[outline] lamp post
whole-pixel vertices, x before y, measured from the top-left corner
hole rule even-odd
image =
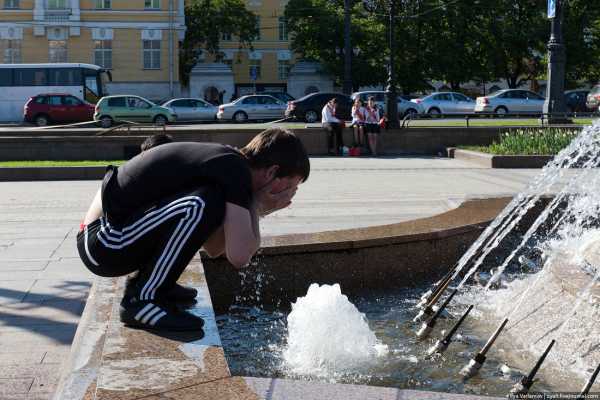
[[[390,128],[398,128],[399,124],[398,117],[397,96],[396,85],[395,69],[394,65],[395,61],[395,50],[394,19],[396,14],[397,0],[386,0],[388,8],[388,43],[389,51],[388,76],[386,90],[386,104],[387,126]],[[377,9],[377,2],[370,0],[363,0],[363,6],[367,12],[374,13]]]
[[[350,0],[344,0],[344,71],[343,90],[344,94],[350,95],[352,92],[352,88],[351,57],[352,57],[351,42],[350,28],[351,24],[350,13]]]
[[[548,16],[551,20],[551,35],[547,45],[549,61],[548,64],[548,76],[546,92],[546,97],[543,108],[544,114],[549,114],[548,119],[549,123],[561,123],[568,122],[566,116],[558,117],[553,114],[558,113],[566,113],[566,106],[564,98],[564,90],[566,55],[562,34],[563,5],[561,0],[548,0]]]

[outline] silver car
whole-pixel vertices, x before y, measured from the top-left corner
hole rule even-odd
[[[353,102],[358,96],[365,106],[370,96],[374,97],[375,104],[382,110],[385,110],[386,96],[386,91],[364,91],[362,92],[357,92],[353,93],[351,97]],[[419,104],[409,101],[398,96],[397,101],[398,112],[399,116],[404,116],[408,114],[418,114],[423,113],[423,107]]]
[[[474,112],[475,104],[474,100],[460,93],[454,92],[435,92],[425,97],[411,100],[413,102],[422,106],[425,113],[434,116],[442,114],[468,114]]]
[[[177,121],[215,121],[218,108],[204,100],[196,98],[176,98],[168,101],[162,104],[163,107],[167,107],[173,110],[178,116]]]
[[[484,97],[478,97],[476,103],[475,112],[481,113],[512,114],[516,113],[527,114],[542,114],[545,99],[538,94],[528,90],[516,89],[504,89]]]
[[[250,120],[255,120],[278,119],[283,118],[287,104],[269,95],[247,95],[240,98],[231,103],[221,105],[218,110],[217,117],[220,120],[231,120],[237,122],[244,122]]]

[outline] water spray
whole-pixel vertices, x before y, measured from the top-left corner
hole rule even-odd
[[[587,396],[595,381],[597,377],[600,372],[600,364],[598,364],[598,365],[588,381],[587,381],[577,399],[578,400],[582,400]]]
[[[439,317],[444,310],[458,291],[456,288],[446,299],[443,304],[439,307],[435,313],[428,321],[423,323],[421,327],[418,331],[416,335],[418,339],[423,339],[429,336],[433,329]]]
[[[460,372],[460,373],[464,378],[465,381],[475,375],[486,361],[486,355],[503,329],[507,323],[509,319],[505,319],[497,329],[488,340],[486,344],[482,348],[469,362]]]
[[[470,305],[464,313],[444,337],[443,339],[439,340],[428,350],[427,355],[431,356],[436,353],[441,355],[447,348],[452,341],[452,338],[458,329],[471,311],[474,306]]]
[[[523,377],[520,382],[514,385],[510,392],[511,395],[517,396],[525,394],[529,392],[529,390],[535,381],[534,378],[549,352],[555,343],[555,340],[552,340],[542,355],[538,360],[533,368],[528,375]]]

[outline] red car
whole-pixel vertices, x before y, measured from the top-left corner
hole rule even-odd
[[[93,117],[95,106],[79,99],[73,95],[58,93],[52,93],[48,94],[41,94],[33,97],[28,100],[24,107],[24,120],[28,122],[36,124],[38,126],[44,126],[55,122],[66,123],[93,121]]]

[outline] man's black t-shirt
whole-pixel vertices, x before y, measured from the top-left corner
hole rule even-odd
[[[215,184],[222,189],[225,201],[249,209],[252,197],[252,180],[249,166],[243,155],[233,148],[225,145],[193,142],[175,142],[161,145],[150,149],[133,158],[118,168],[110,167],[102,185],[102,198],[103,208],[111,220],[117,223],[125,221],[129,217],[146,209],[161,200],[205,184]]]

